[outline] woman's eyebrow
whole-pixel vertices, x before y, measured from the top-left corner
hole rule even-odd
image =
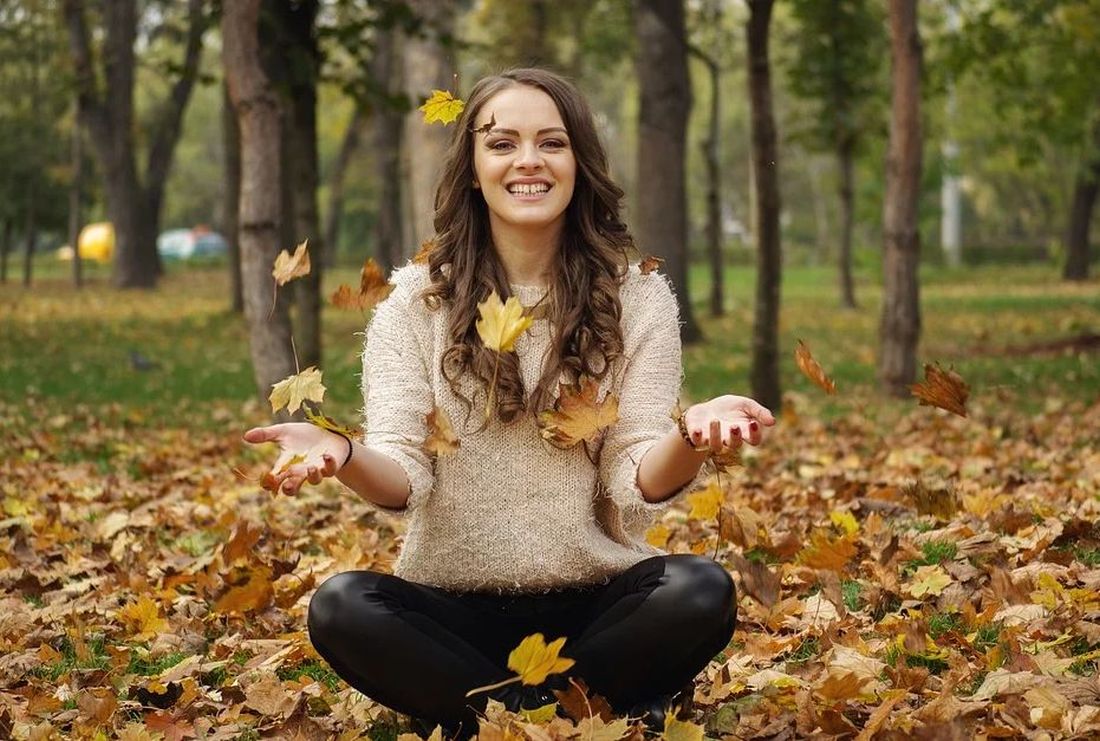
[[[564,127],[550,127],[541,129],[536,134],[537,137],[547,133],[554,132],[560,132],[564,134],[569,134]],[[494,133],[505,134],[515,136],[519,136],[519,132],[513,129],[493,128],[487,133]]]

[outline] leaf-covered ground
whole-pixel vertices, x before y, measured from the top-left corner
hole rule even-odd
[[[1100,526],[1100,400],[1065,391],[1066,373],[1094,373],[1097,355],[1087,350],[1056,366],[1056,380],[1032,365],[1038,381],[1028,389],[981,383],[964,368],[973,390],[966,419],[913,403],[888,403],[838,377],[842,402],[822,413],[824,394],[799,384],[766,443],[721,481],[720,509],[712,514],[698,498],[682,502],[649,535],[670,551],[715,555],[739,580],[739,625],[732,644],[699,677],[689,720],[714,738],[1090,738],[1100,734]],[[312,589],[330,574],[353,568],[390,569],[400,543],[402,523],[374,512],[335,485],[305,488],[297,498],[275,497],[231,470],[257,478],[269,456],[239,442],[241,432],[265,414],[259,403],[210,399],[173,406],[174,414],[131,403],[61,401],[40,389],[0,398],[0,738],[391,738],[410,731],[407,721],[350,691],[314,654],[304,633],[304,613]],[[126,294],[115,305],[104,301],[102,331],[132,338],[146,354],[156,341],[191,344],[177,356],[153,355],[161,370],[112,369],[139,384],[173,384],[173,365],[201,361],[203,329],[229,337],[226,318],[164,302],[144,306]],[[4,331],[17,347],[46,346],[72,330],[79,307],[64,306],[58,296],[18,296],[12,303],[24,321]],[[600,737],[564,719],[534,723],[499,713],[485,728],[485,738]],[[32,363],[93,366],[110,348],[92,342],[84,356],[61,344]],[[842,349],[809,331],[804,336],[827,371],[835,374]],[[1095,329],[1096,309],[1087,302],[1067,331]],[[959,320],[996,331],[998,316],[968,313]],[[963,341],[945,333],[928,341],[948,349]],[[811,326],[817,315],[794,315],[796,328]],[[163,316],[164,326],[143,327],[149,315]],[[699,348],[690,363],[717,348]]]

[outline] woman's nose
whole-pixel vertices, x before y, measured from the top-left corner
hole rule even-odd
[[[518,156],[515,162],[515,166],[521,168],[529,168],[541,166],[542,162],[541,153],[535,143],[526,143],[520,145]]]

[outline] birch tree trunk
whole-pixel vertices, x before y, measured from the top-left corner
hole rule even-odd
[[[922,150],[920,110],[922,50],[917,24],[917,0],[889,0],[889,19],[892,53],[892,108],[886,168],[886,192],[884,210],[884,231],[885,243],[882,312],[880,326],[879,380],[884,391],[894,396],[905,397],[916,377],[916,355],[921,326],[918,273],[920,242],[918,219]]]
[[[222,20],[223,62],[230,95],[238,115],[241,140],[241,181],[238,241],[240,245],[244,308],[249,330],[250,348],[258,394],[265,404],[272,385],[295,372],[286,294],[282,293],[271,312],[274,283],[270,272],[279,249],[280,209],[280,104],[261,66],[258,33],[260,0],[236,0],[224,6]]]

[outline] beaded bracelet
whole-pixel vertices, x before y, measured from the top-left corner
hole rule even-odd
[[[694,451],[698,452],[709,449],[708,445],[697,446],[692,439],[687,429],[685,418],[685,412],[681,412],[677,418],[677,425],[680,435],[688,446]]]

